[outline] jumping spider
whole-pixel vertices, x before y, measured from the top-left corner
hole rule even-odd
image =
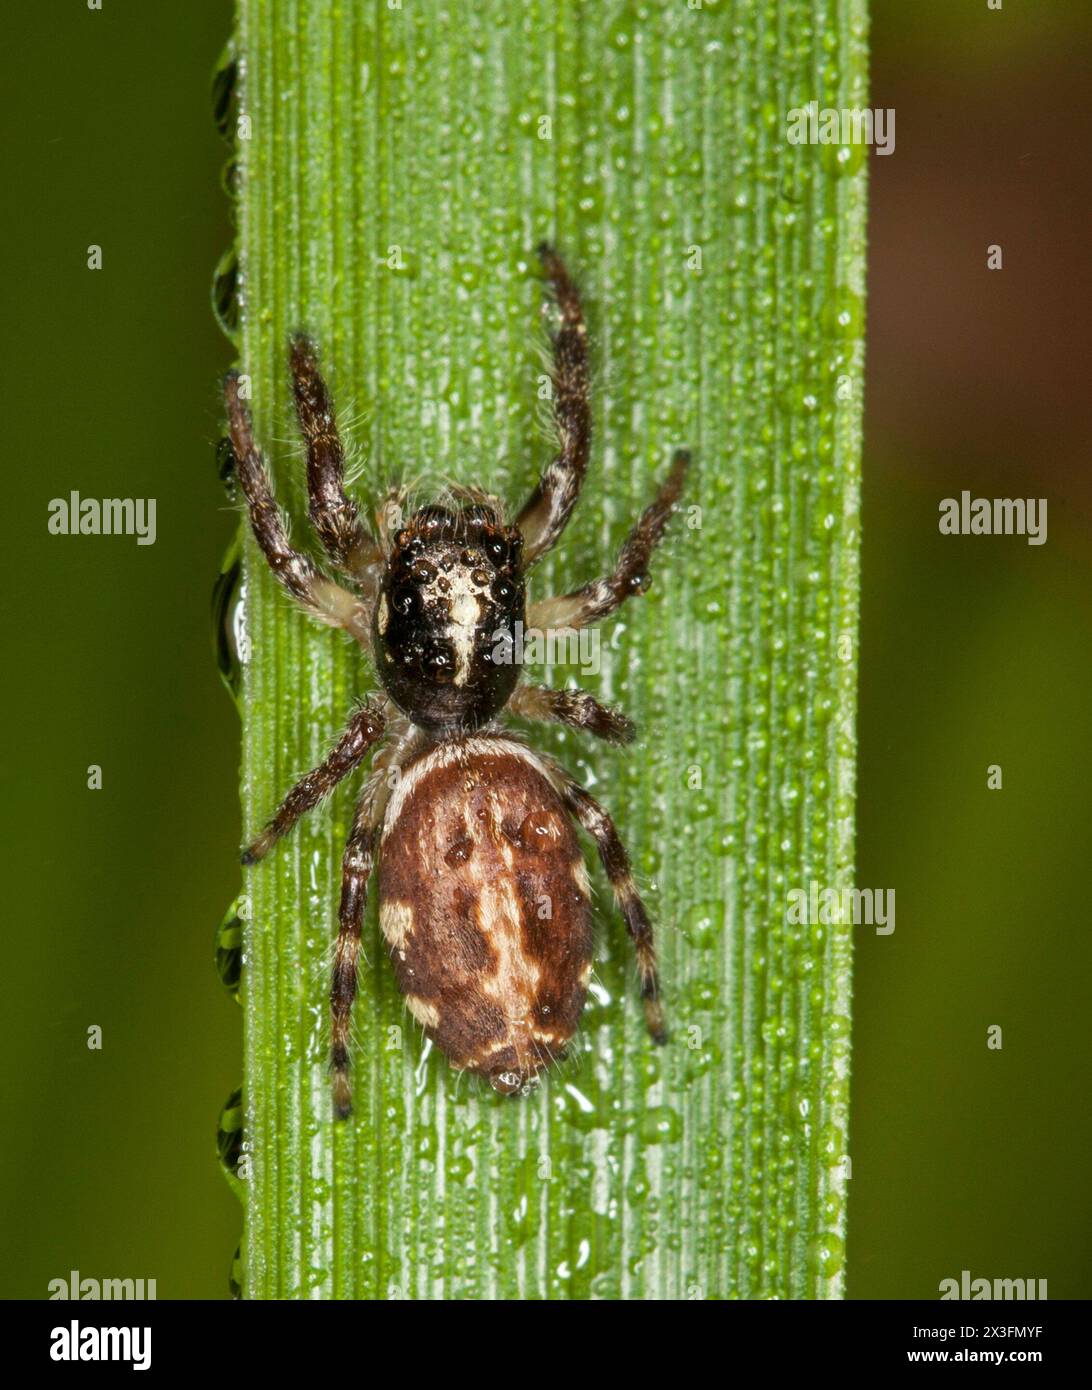
[[[355,593],[321,573],[312,560],[290,546],[235,373],[224,386],[231,440],[255,538],[279,583],[315,618],[345,629],[373,656],[385,694],[357,709],[329,757],[299,782],[242,858],[255,864],[387,735],[358,799],[344,857],[331,1006],[335,1110],[342,1119],[350,1113],[349,1028],[368,878],[378,857],[380,925],[408,1008],[455,1068],[484,1075],[501,1094],[521,1092],[538,1071],[560,1055],[578,1027],[592,966],[590,887],[573,820],[593,837],[637,955],[647,1028],[656,1043],[665,1039],[651,923],[632,877],[626,852],[607,812],[561,766],[505,732],[497,717],[505,710],[532,720],[553,720],[617,744],[633,740],[633,723],[580,689],[556,690],[520,681],[519,665],[495,659],[497,632],[510,635],[525,618],[532,629],[576,630],[607,617],[648,585],[647,565],[681,493],[690,456],[680,449],[652,505],[637,519],[611,573],[561,596],[525,603],[526,573],[558,541],[578,498],[589,458],[590,424],[586,329],[577,289],[557,252],[546,244],[538,250],[560,314],[553,341],[553,403],[560,448],[513,523],[506,522],[502,502],[475,489],[454,490],[457,507],[424,506],[391,535],[390,506],[379,509],[374,536],[343,489],[343,456],[332,403],[307,337],[293,338],[290,356],[296,410],[306,446],[310,518],[331,563],[356,586]]]

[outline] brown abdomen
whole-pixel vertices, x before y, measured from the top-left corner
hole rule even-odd
[[[379,854],[380,922],[408,1008],[455,1067],[484,1075],[498,1091],[515,1092],[562,1051],[579,1023],[591,970],[592,939],[588,878],[572,822],[535,754],[521,745],[499,737],[477,736],[439,745],[406,766],[389,804]]]

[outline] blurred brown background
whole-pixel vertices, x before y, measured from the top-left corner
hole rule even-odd
[[[850,1297],[936,1297],[940,1279],[956,1276],[1047,1278],[1051,1298],[1092,1295],[1092,1200],[1089,1195],[1089,996],[1092,950],[1085,909],[1091,763],[1087,703],[1092,681],[1092,489],[1089,472],[1089,153],[1092,124],[1087,99],[1092,7],[1085,3],[941,3],[874,4],[872,104],[897,110],[896,153],[872,160],[865,444],[858,862],[860,884],[895,887],[899,926],[891,938],[857,936],[848,1264]],[[968,489],[974,496],[1048,498],[1048,541],[1037,547],[1016,536],[940,536],[937,504]],[[987,791],[987,765],[1001,765],[1004,789]],[[988,245],[1002,246],[1003,270],[986,269]],[[1002,1026],[1003,1050],[987,1050],[987,1027]]]

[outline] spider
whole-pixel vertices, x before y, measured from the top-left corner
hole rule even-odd
[[[654,1042],[665,1041],[652,927],[617,830],[605,809],[556,761],[535,752],[498,722],[503,711],[531,720],[554,721],[618,745],[634,739],[633,722],[581,689],[553,689],[521,680],[520,665],[504,658],[505,645],[526,617],[529,629],[573,632],[612,615],[627,598],[646,592],[649,561],[681,494],[690,454],[679,449],[656,497],[635,523],[611,572],[563,595],[525,602],[527,572],[559,539],[576,504],[586,472],[591,441],[586,328],[577,288],[557,251],[545,243],[537,250],[559,311],[552,346],[553,409],[560,448],[514,521],[507,521],[501,501],[477,489],[452,489],[449,505],[420,506],[403,525],[398,518],[406,494],[398,488],[377,513],[374,534],[345,493],[343,455],[332,403],[310,338],[294,336],[289,354],[296,410],[306,449],[310,519],[330,562],[355,588],[336,582],[290,545],[235,372],[224,384],[230,437],[255,539],[279,583],[312,617],[342,628],[372,653],[384,694],[358,707],[327,759],[298,782],[241,858],[253,866],[383,740],[357,801],[344,856],[331,1002],[334,1109],[340,1119],[351,1114],[349,1031],[368,881],[377,862],[381,928],[407,1008],[455,1069],[482,1075],[502,1095],[527,1092],[542,1068],[561,1056],[579,1024],[592,967],[590,885],[575,826],[592,836],[636,954],[647,1027]]]

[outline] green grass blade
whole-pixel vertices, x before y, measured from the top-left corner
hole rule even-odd
[[[242,61],[239,215],[241,366],[252,378],[255,425],[302,541],[302,480],[285,365],[286,338],[300,326],[317,336],[343,418],[360,450],[356,494],[370,500],[400,471],[484,484],[516,502],[526,495],[550,449],[541,429],[538,240],[554,238],[582,284],[593,334],[595,455],[583,504],[534,592],[590,579],[612,555],[678,443],[695,450],[693,481],[647,598],[630,603],[605,635],[601,674],[580,680],[639,720],[642,741],[625,753],[538,733],[615,813],[658,921],[672,1043],[655,1051],[644,1037],[631,954],[598,870],[599,982],[573,1055],[531,1099],[506,1102],[451,1074],[403,1011],[370,909],[355,1020],[357,1118],[340,1128],[330,1120],[326,995],[350,787],[250,876],[244,982],[247,1187],[244,1290],[249,1297],[474,1298],[837,1296],[842,1290],[849,1046],[849,928],[788,925],[789,889],[851,883],[865,182],[862,153],[786,143],[789,108],[865,104],[865,0],[661,0],[643,5],[556,0],[334,4],[333,0],[239,0],[237,45]],[[244,820],[248,832],[265,819],[296,776],[321,759],[371,675],[340,636],[314,629],[276,592],[248,537],[245,557],[250,658],[242,679]]]

